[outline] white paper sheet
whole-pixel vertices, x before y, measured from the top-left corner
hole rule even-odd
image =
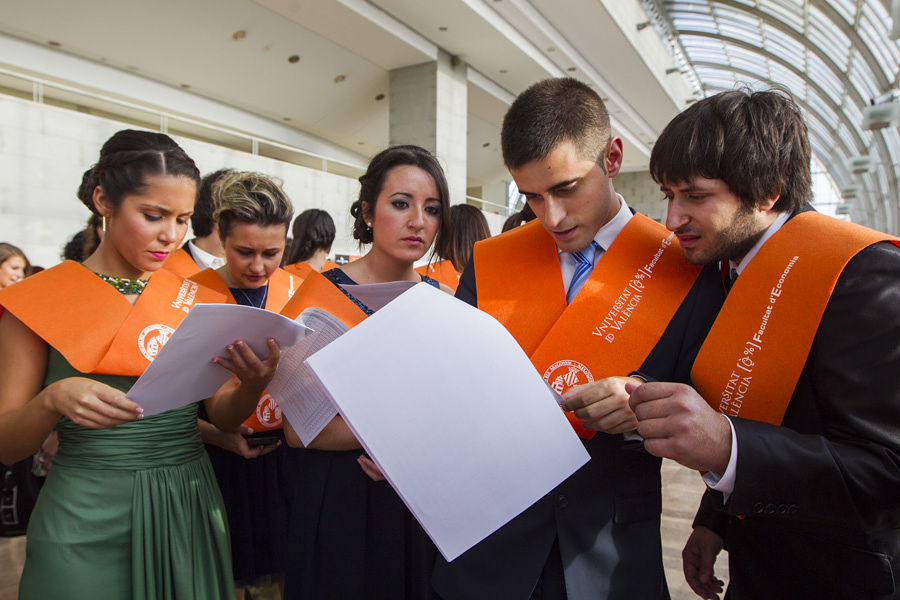
[[[143,407],[146,417],[210,397],[232,374],[221,366],[210,362],[214,356],[226,356],[225,347],[239,339],[244,339],[260,358],[268,356],[267,338],[273,337],[283,351],[298,343],[305,335],[307,328],[279,314],[249,306],[220,304],[199,304],[194,306],[138,380],[127,393],[127,397]]]
[[[304,445],[309,445],[322,430],[338,413],[330,395],[304,361],[310,356],[335,340],[348,330],[347,326],[322,309],[311,307],[303,311],[296,320],[312,330],[304,339],[283,354],[276,375],[267,387],[268,393],[275,399],[282,411],[283,416],[290,424]]]
[[[417,285],[309,359],[308,363],[335,400],[345,420],[447,560],[452,560],[519,514],[582,466],[590,458],[542,379],[511,335],[492,317],[428,285]]]
[[[304,445],[309,445],[338,413],[329,393],[304,361],[310,356],[332,342],[349,329],[342,322],[322,309],[313,307],[303,311],[296,320],[314,331],[301,342],[282,355],[278,372],[266,390],[278,404],[287,420]],[[375,312],[418,283],[404,281],[359,285],[351,284],[341,286]]]

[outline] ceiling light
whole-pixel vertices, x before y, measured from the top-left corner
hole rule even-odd
[[[246,34],[247,35],[245,30],[236,30],[232,35],[233,40],[237,41],[246,38]]]
[[[343,82],[346,78],[345,75],[341,74],[341,75],[336,76],[333,81],[336,84]]]
[[[292,64],[296,63],[300,61],[300,56],[295,54],[288,57],[288,62]]]

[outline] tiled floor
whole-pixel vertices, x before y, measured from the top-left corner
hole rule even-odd
[[[663,467],[663,504],[662,529],[664,560],[672,600],[692,600],[697,598],[686,584],[682,575],[680,552],[690,531],[690,524],[704,486],[698,474],[669,461],[665,461]],[[17,583],[24,559],[25,537],[16,538],[0,538],[0,600],[15,600],[17,596]],[[719,559],[716,571],[719,578],[726,580],[727,570],[727,557],[723,555]],[[269,589],[267,593],[259,597],[274,598],[278,595],[270,593],[275,590]]]

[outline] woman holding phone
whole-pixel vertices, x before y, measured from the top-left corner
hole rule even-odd
[[[285,498],[280,480],[286,458],[280,410],[269,394],[263,392],[254,411],[237,432],[221,430],[205,419],[201,411],[200,427],[225,504],[230,529],[236,600],[243,600],[247,586],[264,575],[282,583],[286,524]],[[292,205],[279,183],[264,175],[252,172],[230,172],[215,182],[212,192],[215,208],[213,215],[225,253],[225,264],[216,270],[208,269],[192,277],[193,281],[222,293],[229,302],[278,312],[293,294],[299,278],[279,268],[293,211]]]

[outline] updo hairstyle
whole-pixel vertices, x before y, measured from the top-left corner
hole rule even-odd
[[[290,255],[286,262],[288,264],[293,264],[308,260],[320,249],[330,252],[336,233],[334,221],[328,212],[320,209],[309,209],[302,212],[294,221],[292,228],[293,239]]]
[[[103,144],[98,162],[85,172],[77,194],[82,203],[96,215],[100,215],[93,202],[94,189],[99,185],[114,207],[118,207],[125,196],[142,193],[146,189],[148,176],[165,175],[189,178],[197,184],[200,180],[200,174],[194,162],[175,141],[165,134],[135,130],[123,130],[116,133]]]
[[[363,208],[365,202],[373,218],[376,200],[383,188],[384,182],[390,170],[396,167],[406,165],[418,167],[431,175],[438,189],[440,204],[440,224],[435,242],[435,248],[441,248],[442,241],[448,233],[449,225],[449,191],[444,173],[437,159],[427,150],[415,145],[403,145],[387,148],[374,157],[369,164],[366,173],[358,179],[361,185],[358,199],[351,206],[350,212],[354,219],[353,237],[363,244],[371,243],[373,239],[372,229],[367,226]]]
[[[291,202],[283,190],[280,181],[257,172],[230,172],[219,178],[213,185],[212,194],[215,207],[213,217],[218,224],[220,237],[223,242],[227,237],[233,224],[237,222],[262,226],[284,225],[286,234],[293,216],[293,208]]]

